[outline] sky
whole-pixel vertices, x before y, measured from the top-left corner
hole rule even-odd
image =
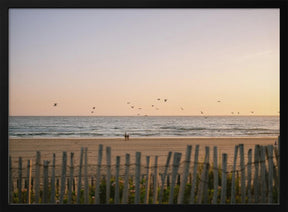
[[[279,77],[280,73],[279,62],[279,9],[9,9],[9,116],[135,116],[139,115],[158,116],[223,115],[279,115]]]

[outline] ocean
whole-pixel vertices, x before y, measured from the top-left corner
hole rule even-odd
[[[280,120],[279,116],[210,116],[206,117],[202,116],[116,116],[90,116],[9,116],[9,138],[106,138],[123,137],[126,131],[132,137],[271,137],[278,136],[280,132]]]

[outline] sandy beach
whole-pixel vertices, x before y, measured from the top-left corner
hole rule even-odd
[[[207,145],[210,149],[210,162],[213,158],[213,147],[218,146],[218,164],[221,160],[221,153],[228,153],[228,168],[232,166],[233,162],[235,145],[244,144],[245,160],[245,164],[247,161],[247,153],[250,148],[253,150],[256,144],[265,145],[273,144],[278,139],[275,137],[252,137],[240,138],[132,138],[128,141],[125,141],[124,138],[101,138],[93,139],[71,138],[63,139],[59,138],[55,139],[9,139],[9,154],[12,159],[13,175],[17,174],[18,158],[22,156],[23,164],[23,168],[27,168],[27,160],[32,159],[32,163],[35,164],[36,158],[36,151],[41,151],[41,161],[45,160],[49,160],[52,166],[53,153],[56,153],[56,169],[58,166],[58,170],[56,173],[60,174],[63,150],[67,152],[67,165],[70,165],[70,153],[74,152],[74,164],[76,167],[75,172],[79,164],[81,147],[88,147],[88,153],[89,175],[94,175],[96,172],[96,167],[98,156],[98,152],[99,144],[103,144],[103,154],[102,163],[105,168],[106,162],[106,147],[111,147],[112,163],[112,172],[113,170],[113,166],[115,166],[116,156],[120,156],[120,163],[124,171],[125,157],[126,153],[130,154],[130,163],[135,165],[135,156],[136,152],[141,152],[141,164],[143,169],[146,164],[146,156],[150,156],[152,161],[151,160],[153,166],[155,156],[158,156],[158,162],[159,166],[164,166],[167,158],[168,152],[178,152],[182,153],[181,161],[185,161],[185,153],[187,145],[192,145],[192,150],[191,161],[194,161],[195,146],[198,144],[200,149],[199,156],[200,163],[204,161],[205,148]],[[171,157],[170,165],[174,159]]]

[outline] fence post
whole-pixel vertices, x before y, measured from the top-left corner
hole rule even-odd
[[[157,181],[158,177],[158,156],[155,156],[155,160],[154,171],[154,177],[153,188],[154,186],[153,191],[153,204],[156,204],[157,200],[157,196],[158,192],[157,193],[158,183],[158,179]]]
[[[258,184],[259,178],[259,167],[260,151],[260,145],[255,145],[254,154],[254,163],[255,171],[253,183],[254,191],[254,201],[255,203],[259,203],[260,201],[259,194],[260,196],[259,186],[259,182]]]
[[[214,146],[213,151],[213,167],[214,183],[214,190],[213,195],[212,204],[216,204],[217,203],[218,189],[218,163],[217,158],[218,160],[217,150],[217,146]]]
[[[45,160],[44,159],[43,165],[44,163],[43,167],[45,168],[43,168],[44,184],[43,194],[43,198],[42,202],[44,203],[48,203],[48,167],[49,161]]]
[[[234,154],[234,160],[232,174],[231,190],[231,204],[233,204],[237,201],[235,199],[236,193],[236,191],[235,186],[236,188],[235,179],[235,175],[236,169],[237,159],[238,149],[238,145],[235,145]]]
[[[28,204],[31,204],[31,192],[32,184],[31,186],[32,172],[32,161],[31,159],[29,160],[28,161],[27,170],[28,168],[27,173],[28,185],[27,192]]]
[[[174,189],[176,181],[176,178],[178,171],[182,153],[175,152],[173,157],[172,178],[171,182],[169,198],[169,202],[167,203],[172,204],[173,204],[174,193]]]
[[[222,170],[223,168],[222,174],[221,193],[221,204],[225,204],[226,200],[226,190],[227,182],[227,178],[226,174],[227,176],[226,170],[227,172],[227,155],[228,154],[224,153],[222,155]]]
[[[106,158],[107,168],[106,189],[106,204],[109,204],[110,194],[110,188],[111,172],[111,147],[106,147]]]
[[[116,156],[116,169],[115,184],[114,200],[115,205],[116,204],[119,204],[120,200],[118,199],[120,199],[119,194],[119,176],[120,160],[120,156]]]
[[[268,145],[268,165],[269,169],[268,174],[269,172],[268,179],[268,203],[272,203],[273,201],[273,172],[274,174],[273,169],[273,145]]]
[[[99,144],[98,152],[98,156],[97,171],[96,178],[95,195],[95,203],[98,204],[100,203],[100,184],[101,167],[102,157],[103,145],[101,144]]]
[[[193,204],[194,202],[195,193],[196,185],[197,172],[198,164],[199,147],[199,145],[196,145],[195,153],[194,157],[194,161],[193,176],[191,189],[190,200],[190,204]]]
[[[41,156],[40,151],[37,151],[36,154],[36,163],[35,178],[35,202],[38,203],[39,203],[40,193],[40,166]]]
[[[83,157],[83,153],[84,149],[85,148],[81,147],[80,159],[79,170],[78,180],[77,195],[77,201],[78,205],[80,203],[81,187],[81,179],[82,171]]]
[[[62,161],[62,167],[61,182],[60,198],[59,201],[60,199],[60,204],[63,204],[63,200],[65,191],[66,179],[66,173],[67,159],[67,155],[66,151],[63,152]]]
[[[184,168],[183,172],[182,179],[179,190],[177,201],[178,204],[183,204],[184,198],[184,194],[186,186],[189,173],[190,162],[192,146],[191,145],[187,145],[185,159],[184,164]]]
[[[52,169],[51,184],[51,192],[50,203],[55,203],[55,162],[56,156],[54,152],[53,154]]]
[[[146,164],[147,168],[146,173],[146,184],[145,188],[146,186],[145,193],[146,191],[145,196],[144,203],[147,204],[149,203],[149,198],[150,186],[150,182],[151,174],[150,169],[151,165],[150,156],[146,156]]]
[[[245,169],[244,152],[244,146],[243,144],[239,144],[240,155],[240,159],[241,175],[241,202],[244,203],[245,203],[246,196],[245,192],[246,194],[246,190],[245,181],[246,181],[245,176]]]
[[[89,200],[89,196],[88,198],[89,192],[88,177],[88,157],[87,153],[88,149],[86,146],[84,149],[84,204],[88,204]]]
[[[12,173],[12,160],[10,155],[9,158],[9,162],[8,166],[9,172],[8,172],[9,188],[9,203],[12,203],[13,199],[13,188]]]
[[[261,203],[266,203],[266,181],[265,177],[266,173],[265,160],[265,146],[260,146],[260,159],[261,165],[260,163],[261,176],[260,174],[261,180]]]
[[[251,191],[251,172],[252,156],[252,149],[249,149],[248,152],[248,157],[247,172],[248,177],[247,182],[247,189],[248,203],[251,203],[252,202]]]
[[[198,200],[198,204],[201,204],[203,199],[204,204],[205,203],[207,203],[207,199],[208,185],[206,178],[209,176],[207,176],[209,167],[209,148],[207,145],[205,148],[205,159],[203,164],[203,168],[201,176],[201,179],[199,185]],[[207,186],[207,190],[206,188]]]
[[[122,202],[123,204],[127,204],[128,202],[128,196],[129,180],[129,174],[130,158],[130,154],[126,154],[125,157],[125,177],[124,182],[123,193]]]
[[[18,187],[18,203],[21,203],[22,201],[22,157],[19,157],[18,166],[18,182],[19,180]]]
[[[168,170],[171,157],[172,156],[172,152],[170,151],[168,154],[165,166],[165,168],[164,172],[161,176],[161,186],[159,196],[159,201],[160,205],[162,203],[163,193],[165,181],[167,174]]]
[[[135,178],[135,200],[134,198],[135,204],[139,204],[140,202],[140,179],[141,163],[141,152],[136,152],[136,161]]]
[[[210,158],[209,160],[210,156],[210,149],[209,147],[205,147],[206,155],[207,155],[205,159],[206,163],[205,168],[205,177],[203,183],[204,181],[203,189],[204,187],[203,194],[203,201],[204,203],[208,203],[208,179],[210,164]]]
[[[29,201],[29,189],[30,191],[29,186],[29,179],[30,169],[29,171],[30,167],[30,160],[27,160],[27,176],[25,180],[25,188],[27,189],[26,194],[26,203],[30,204]]]
[[[68,198],[68,204],[71,204],[72,202],[72,189],[73,181],[74,165],[73,160],[74,154],[72,151],[70,154],[70,174],[69,183]]]

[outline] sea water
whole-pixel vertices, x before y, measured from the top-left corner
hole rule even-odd
[[[12,138],[99,138],[122,137],[126,131],[132,137],[268,137],[278,136],[280,131],[280,121],[279,116],[211,116],[207,117],[201,116],[121,116],[90,116],[11,116],[9,119],[9,137]]]

